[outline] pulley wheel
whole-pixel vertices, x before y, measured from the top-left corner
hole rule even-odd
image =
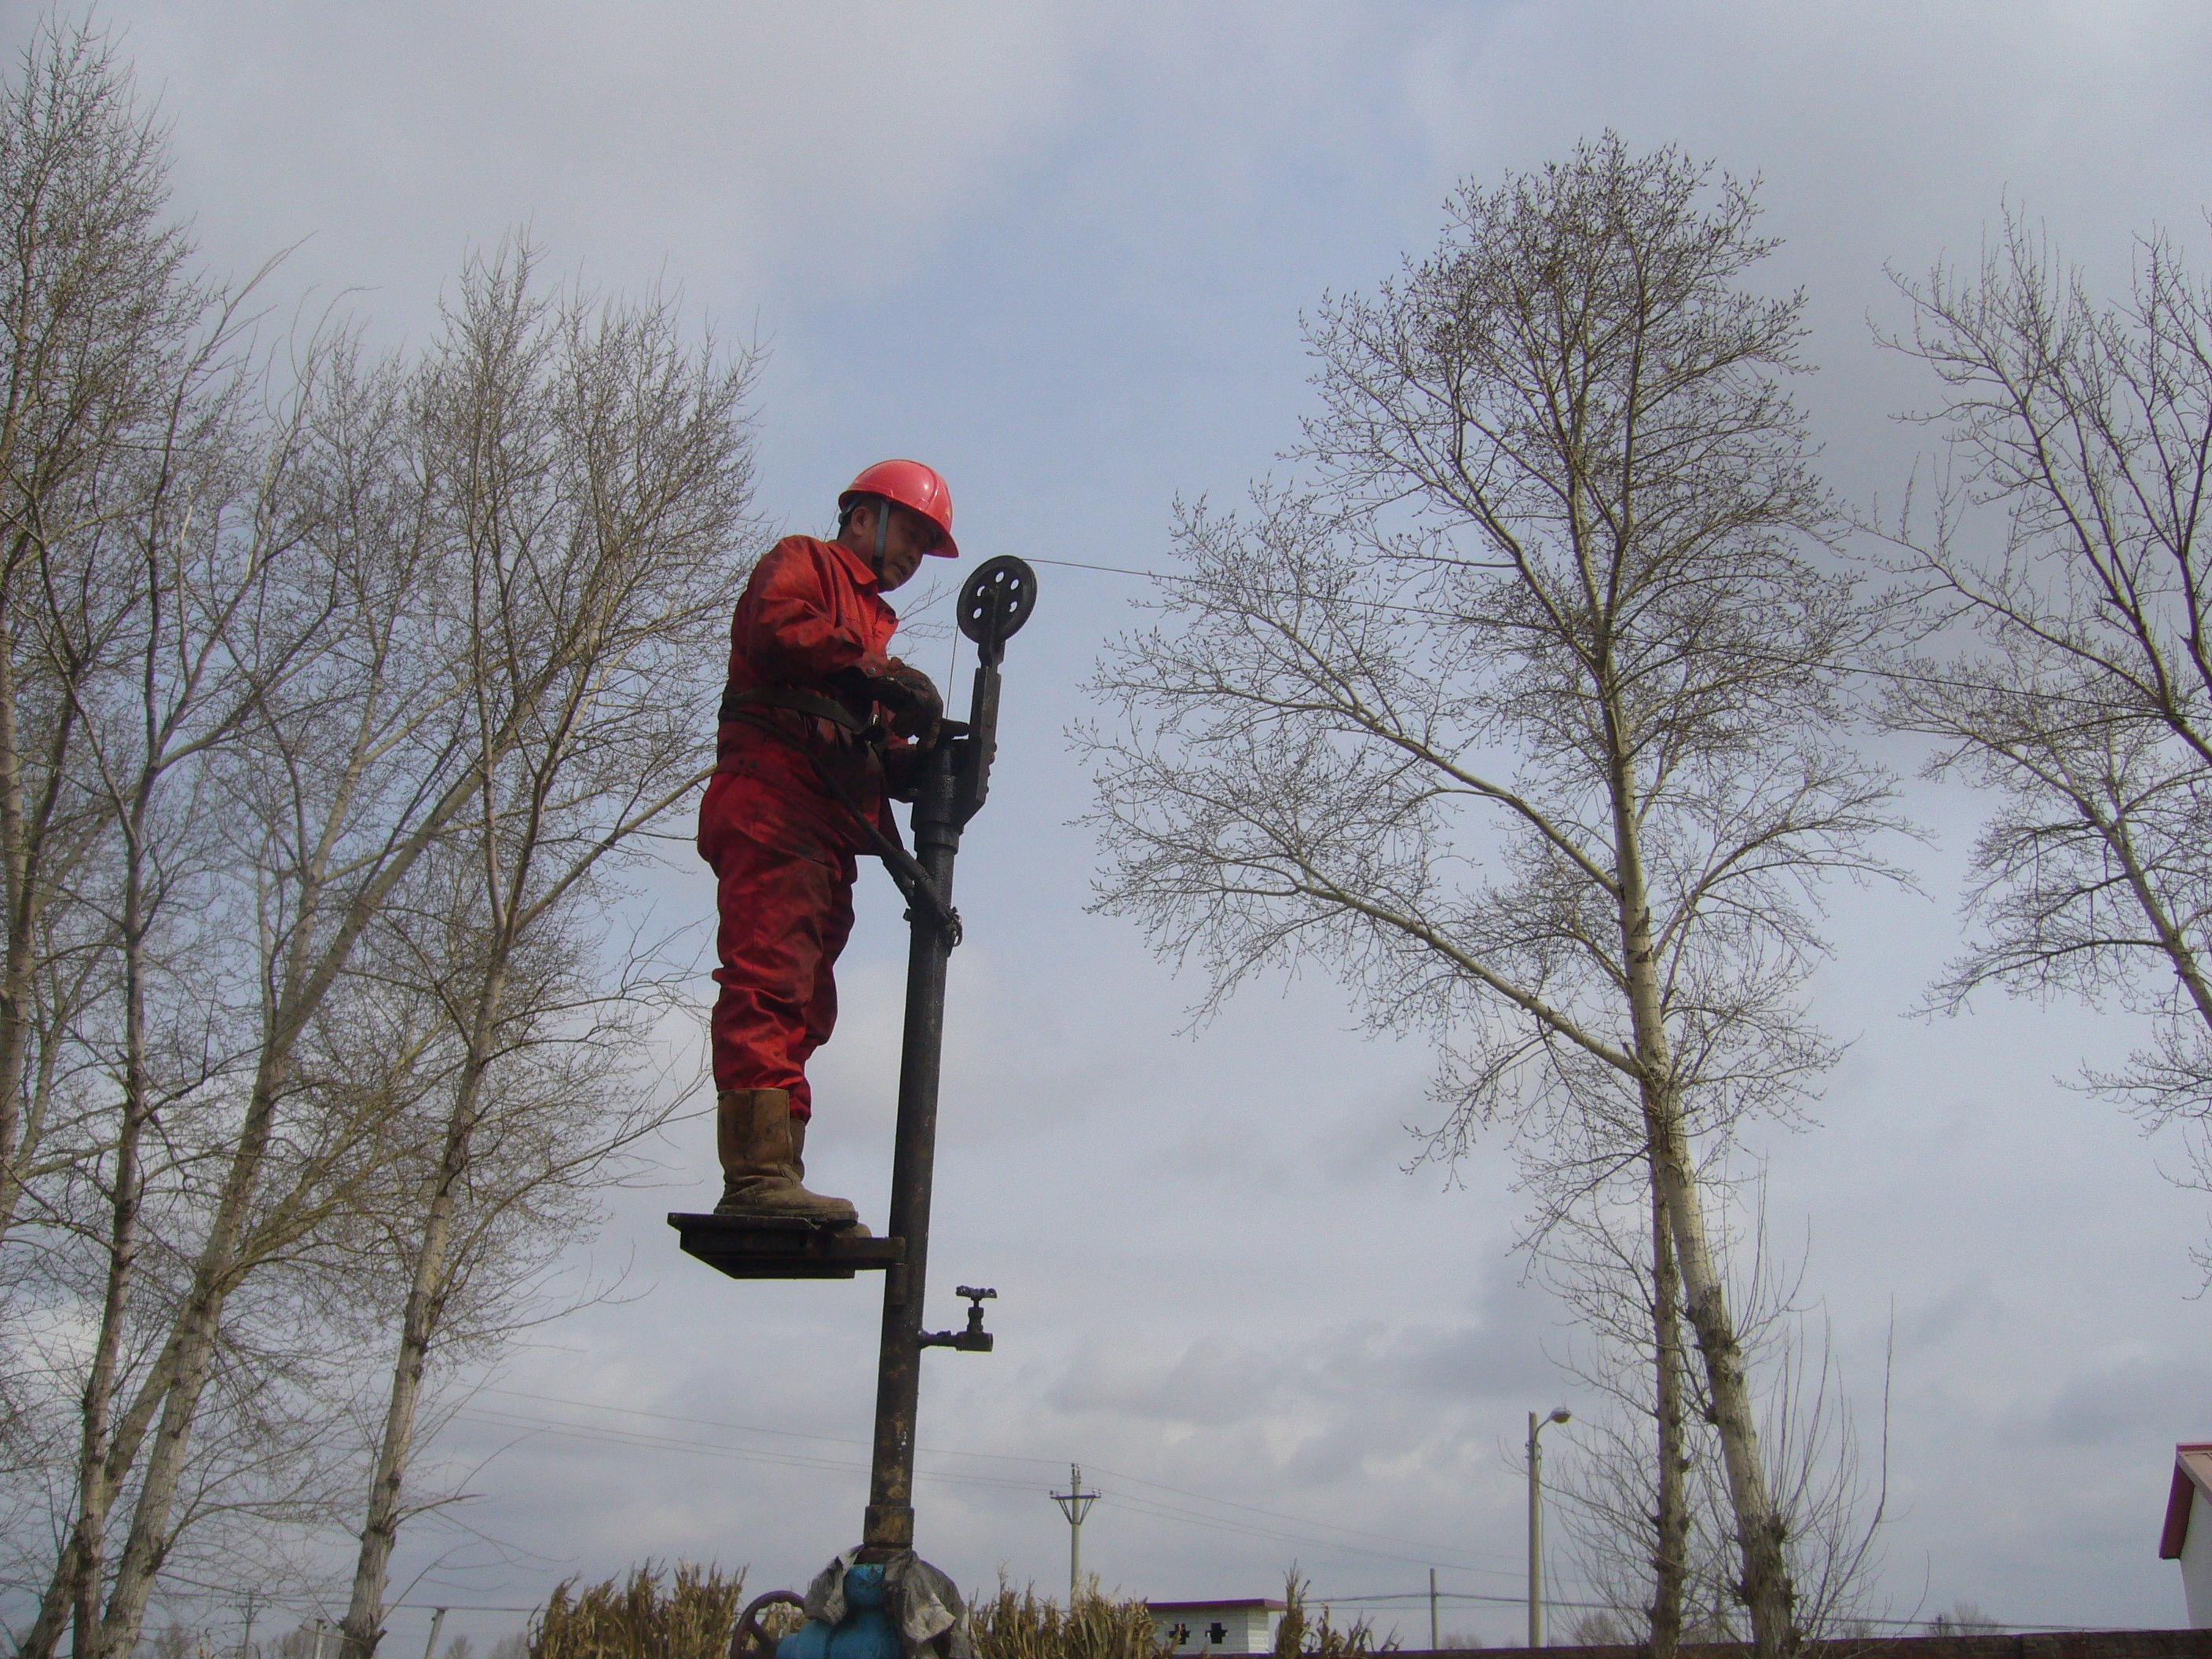
[[[1012,556],[998,556],[987,562],[975,571],[962,588],[957,613],[961,632],[988,652],[1018,631],[1029,617],[1036,599],[1036,580],[1033,570],[1023,559]]]

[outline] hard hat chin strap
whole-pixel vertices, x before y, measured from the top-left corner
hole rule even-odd
[[[874,568],[879,581],[884,574],[889,525],[892,506],[887,498],[878,496],[877,520],[873,559]]]

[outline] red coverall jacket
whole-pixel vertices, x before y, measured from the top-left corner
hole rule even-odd
[[[717,1088],[789,1089],[796,1116],[811,1116],[811,1093],[803,1071],[808,1056],[830,1035],[836,1012],[833,967],[851,929],[854,854],[868,844],[865,827],[822,783],[817,760],[886,835],[896,836],[879,760],[873,749],[827,720],[751,703],[718,726],[718,766],[701,805],[697,846],[718,878],[718,998],[709,1025]],[[838,544],[788,536],[757,564],[733,616],[728,684],[733,691],[781,685],[832,700],[866,724],[879,712],[860,695],[833,687],[829,677],[855,665],[880,671],[897,621],[865,561]]]

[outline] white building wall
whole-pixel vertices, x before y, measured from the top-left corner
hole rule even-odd
[[[2193,1486],[2189,1527],[2179,1559],[2190,1625],[2193,1628],[2212,1628],[2212,1505],[2203,1491]]]
[[[1171,1644],[1174,1653],[1187,1655],[1230,1654],[1248,1655],[1272,1653],[1282,1611],[1261,1607],[1197,1607],[1178,1612],[1155,1613],[1156,1633],[1164,1646]],[[1218,1626],[1221,1632],[1218,1640],[1214,1632]]]
[[[1282,1614],[1279,1609],[1247,1609],[1244,1613],[1244,1646],[1232,1650],[1249,1654],[1267,1654],[1273,1652]]]

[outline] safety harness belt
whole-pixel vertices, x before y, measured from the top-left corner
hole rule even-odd
[[[721,722],[741,721],[773,736],[805,754],[821,783],[861,830],[910,906],[921,906],[958,944],[963,933],[958,914],[938,892],[926,869],[900,844],[884,834],[872,816],[862,810],[812,747],[769,719],[747,718],[750,708],[780,708],[820,719],[857,736],[870,729],[858,716],[835,701],[790,686],[769,685],[752,688],[726,687],[717,717]]]
[[[732,684],[726,687],[717,717],[723,723],[743,718],[740,710],[746,705],[757,705],[791,711],[827,721],[855,736],[868,729],[860,717],[832,699],[793,687],[775,684],[741,689]]]

